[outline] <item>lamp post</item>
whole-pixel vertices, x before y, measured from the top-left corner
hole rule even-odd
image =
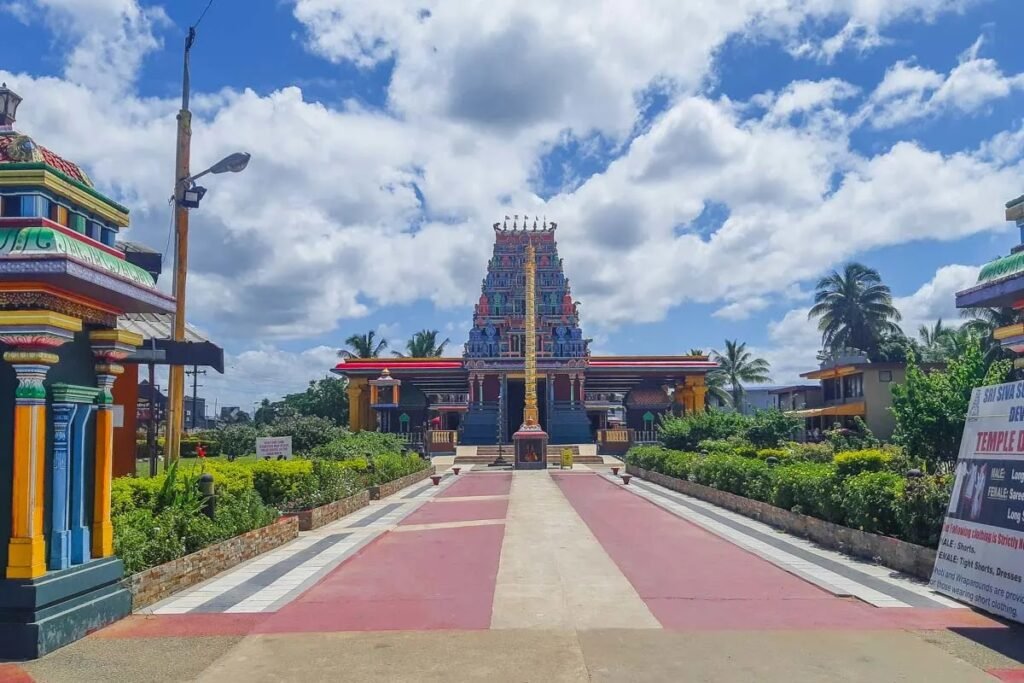
[[[241,172],[248,164],[250,157],[248,153],[235,152],[198,174],[190,175],[191,113],[189,109],[190,83],[190,52],[197,34],[193,25],[186,36],[183,63],[182,102],[177,118],[176,162],[174,191],[175,241],[175,266],[173,272],[173,292],[176,302],[172,337],[174,341],[185,341],[185,309],[188,248],[189,208],[197,208],[206,190],[196,185],[194,180],[209,173]],[[169,375],[165,464],[176,461],[180,452],[184,394],[184,366],[171,364]]]

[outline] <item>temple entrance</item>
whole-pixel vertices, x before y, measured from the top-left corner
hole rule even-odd
[[[512,435],[519,429],[523,422],[523,413],[525,397],[525,383],[523,379],[515,379],[509,378],[506,383],[505,410],[506,417],[504,438],[506,443],[510,440]],[[543,428],[547,429],[546,403],[546,380],[540,378],[537,383],[537,392],[540,424]]]

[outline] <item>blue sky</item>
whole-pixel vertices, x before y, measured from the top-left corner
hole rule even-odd
[[[375,328],[397,347],[418,328],[438,328],[460,351],[490,248],[490,224],[506,214],[541,214],[558,222],[561,249],[595,352],[674,353],[720,347],[724,338],[744,339],[773,363],[775,381],[788,381],[813,365],[817,338],[805,315],[815,278],[853,258],[877,268],[898,299],[908,333],[940,316],[955,319],[953,293],[973,282],[977,266],[1007,251],[1017,239],[1001,215],[1002,202],[1024,191],[1024,52],[1018,46],[1024,6],[1014,0],[821,0],[649,2],[475,2],[312,0],[249,3],[215,0],[203,20],[193,53],[194,165],[198,167],[238,148],[253,152],[253,164],[240,176],[212,178],[203,208],[194,213],[189,318],[227,347],[229,373],[209,380],[205,392],[223,404],[243,404],[299,388],[333,364],[333,351],[347,335]],[[167,3],[128,0],[0,0],[0,75],[25,97],[17,128],[87,167],[100,187],[133,209],[132,238],[164,249],[183,35],[208,0]]]

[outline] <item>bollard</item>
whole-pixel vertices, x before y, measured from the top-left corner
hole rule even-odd
[[[437,475],[435,474],[430,477],[432,481],[435,486],[439,485],[440,482],[442,478],[442,475]]]
[[[632,475],[628,474],[622,474],[621,477],[624,485],[628,485],[632,477]]]
[[[457,467],[452,467],[452,470],[453,472],[456,476],[459,475],[461,468],[456,466]]]
[[[211,519],[214,517],[216,496],[214,492],[214,478],[212,474],[208,473],[204,473],[199,477],[198,484],[199,491],[203,499],[202,512]]]
[[[619,470],[622,469],[618,466],[612,466],[611,469],[614,477],[619,475]]]

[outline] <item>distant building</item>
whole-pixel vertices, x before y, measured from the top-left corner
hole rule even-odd
[[[211,427],[213,421],[207,418],[206,407],[206,399],[202,397],[196,397],[193,403],[193,397],[185,396],[183,403],[183,412],[184,420],[183,425],[186,430],[197,429],[206,429]]]
[[[805,437],[812,441],[819,434],[837,424],[847,427],[854,425],[855,418],[860,417],[876,437],[885,440],[892,436],[895,426],[895,420],[890,410],[892,403],[892,385],[905,382],[906,375],[906,363],[871,362],[864,356],[848,356],[826,359],[817,370],[800,374],[804,379],[819,380],[822,394],[822,406],[791,410],[790,413],[805,419]],[[940,369],[942,364],[921,364],[924,370]]]
[[[774,408],[775,401],[772,393],[773,387],[745,387],[743,392],[741,404],[738,408],[739,412],[745,415],[752,415],[757,412]]]
[[[818,384],[803,384],[786,386],[775,388],[770,391],[774,399],[773,408],[784,411],[791,411],[822,407],[824,405],[822,387]]]

